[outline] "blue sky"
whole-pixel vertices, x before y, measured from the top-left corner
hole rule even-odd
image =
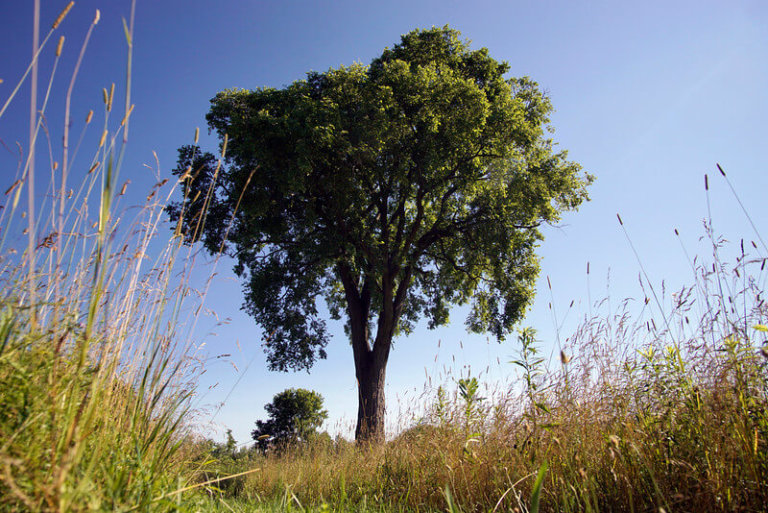
[[[137,203],[154,182],[154,150],[158,156],[162,175],[169,176],[179,146],[191,142],[195,127],[201,127],[203,145],[213,151],[217,142],[203,130],[209,99],[224,88],[280,87],[303,78],[306,72],[371,60],[413,28],[452,25],[477,47],[487,47],[494,58],[511,63],[510,76],[529,75],[550,95],[556,111],[552,117],[556,142],[597,179],[591,190],[592,201],[564,217],[561,226],[548,228],[540,252],[542,273],[536,302],[523,324],[536,328],[548,355],[556,337],[549,302],[555,306],[563,340],[590,308],[587,299],[639,297],[638,264],[615,217],[619,212],[652,282],[677,287],[692,281],[692,273],[673,231],[677,227],[689,252],[705,256],[709,250],[699,239],[707,212],[702,176],[709,172],[714,229],[731,240],[755,237],[714,164],[721,163],[759,228],[768,213],[765,198],[768,182],[765,150],[768,133],[768,7],[763,1],[675,1],[620,2],[526,1],[251,1],[137,0],[132,101],[135,105],[124,175],[130,178]],[[283,374],[267,372],[260,346],[261,332],[240,309],[242,292],[224,261],[207,303],[223,318],[232,318],[227,325],[217,327],[214,319],[203,319],[195,336],[213,356],[230,352],[233,358],[211,360],[199,390],[200,422],[207,425],[215,410],[214,429],[231,428],[239,441],[246,442],[255,420],[264,416],[263,406],[274,394],[290,386],[315,389],[324,395],[330,414],[329,431],[349,433],[356,414],[356,393],[351,350],[338,325],[326,360],[318,363],[311,373]],[[438,381],[445,365],[458,374],[471,367],[473,375],[492,367],[482,380],[504,380],[515,374],[508,362],[516,351],[514,336],[503,344],[465,333],[462,311],[456,310],[449,327],[429,332],[423,325],[411,337],[397,339],[388,369],[389,417],[421,391],[427,375]],[[59,31],[67,37],[49,115],[52,146],[60,145],[63,96],[82,40],[97,7],[102,18],[86,51],[72,106],[76,134],[89,108],[101,112],[101,89],[115,81],[119,98],[122,94],[126,52],[120,19],[130,14],[129,0],[79,0]],[[32,1],[0,2],[0,102],[4,102],[26,67],[31,51]],[[0,121],[0,140],[12,150],[16,141],[26,145],[28,101],[26,88]],[[18,156],[0,146],[0,189],[12,183]],[[67,1],[42,1],[42,25],[47,28]],[[41,57],[41,83],[47,80],[55,44]],[[592,268],[587,288],[586,264]],[[553,295],[545,285],[549,275]]]

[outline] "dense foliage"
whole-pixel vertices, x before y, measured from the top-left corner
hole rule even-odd
[[[317,392],[300,388],[296,389],[287,389],[275,395],[272,401],[264,406],[270,418],[265,421],[260,420],[256,421],[256,429],[251,432],[252,436],[259,446],[266,447],[267,442],[276,442],[282,445],[299,440],[306,440],[312,437],[328,416],[328,411],[323,409],[323,397]]]
[[[201,239],[212,253],[225,246],[237,260],[236,271],[244,280],[245,308],[270,336],[264,343],[271,369],[309,369],[317,358],[324,358],[328,334],[316,300],[324,297],[334,319],[346,315],[360,391],[358,436],[383,437],[385,368],[394,335],[409,332],[418,318],[425,317],[430,327],[447,324],[450,305],[473,302],[466,326],[474,332],[490,331],[501,341],[531,303],[538,266],[535,249],[542,237],[539,226],[558,221],[562,211],[575,208],[587,198],[586,187],[592,180],[546,137],[552,104],[529,78],[504,78],[509,66],[490,57],[487,49],[473,50],[448,27],[412,31],[371,63],[313,73],[283,89],[228,90],[215,95],[207,119],[226,147],[226,166],[220,166],[214,157],[194,147],[182,147],[176,174],[184,178],[185,201],[170,208],[171,217],[190,229],[203,225],[188,242]]]

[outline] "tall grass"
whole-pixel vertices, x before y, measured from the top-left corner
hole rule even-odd
[[[768,500],[768,307],[763,296],[767,272],[762,247],[747,240],[730,245],[714,234],[707,219],[704,232],[713,252],[705,260],[690,259],[693,285],[672,292],[652,286],[644,277],[642,298],[624,300],[615,311],[607,300],[594,304],[576,331],[564,341],[559,363],[548,369],[533,330],[522,330],[510,373],[516,370],[519,380],[508,389],[495,390],[486,398],[479,397],[479,382],[470,378],[457,379],[453,390],[435,389],[422,421],[383,446],[361,448],[343,441],[299,448],[291,452],[265,455],[243,451],[224,470],[259,469],[222,493],[224,497],[272,507],[287,495],[310,510],[325,504],[341,510],[381,508],[396,511],[537,511],[764,511]],[[726,264],[728,251],[734,262]]]
[[[35,105],[34,93],[30,151],[19,165],[19,174],[6,192],[1,218],[0,295],[0,511],[157,511],[182,509],[188,502],[181,492],[193,475],[185,443],[189,428],[185,421],[198,367],[187,335],[198,311],[183,305],[191,290],[187,279],[194,257],[181,244],[182,234],[171,237],[171,230],[163,225],[163,207],[173,188],[161,180],[146,194],[146,204],[126,209],[123,204],[129,181],[120,181],[131,113],[130,92],[134,3],[128,20],[124,20],[127,58],[124,108],[120,111],[114,85],[103,90],[102,114],[70,112],[70,104],[78,72],[91,33],[101,19],[96,11],[64,93],[52,88],[62,53],[68,51],[62,36],[54,50],[49,43],[73,5],[68,3],[41,43],[27,71],[2,107],[0,116],[17,96],[28,75],[36,78],[39,54],[56,53],[41,105]],[[64,102],[63,147],[49,141],[50,169],[36,177],[34,148],[40,144],[43,123],[50,102]],[[69,136],[74,117],[85,120],[79,140],[95,140],[90,156]],[[86,134],[101,116],[103,123],[94,136]],[[47,181],[44,196],[35,189]]]

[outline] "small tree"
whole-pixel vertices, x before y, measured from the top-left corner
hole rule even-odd
[[[265,444],[267,439],[285,443],[301,439],[307,439],[314,435],[319,427],[328,416],[328,411],[323,409],[323,396],[317,392],[299,388],[300,389],[287,389],[275,395],[271,403],[266,404],[265,408],[270,418],[265,421],[260,420],[256,421],[256,429],[252,431],[252,437],[260,445]]]
[[[226,431],[227,439],[224,446],[227,454],[231,456],[234,456],[237,450],[237,443],[232,434],[231,428]]]
[[[221,459],[226,458],[234,458],[237,451],[237,440],[233,437],[231,429],[227,429],[226,434],[226,441],[223,443],[214,443],[214,446],[212,450],[212,455],[217,458]]]

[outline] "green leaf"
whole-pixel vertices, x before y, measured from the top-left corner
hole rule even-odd
[[[461,509],[453,502],[452,495],[450,489],[447,485],[444,489],[444,495],[446,499],[447,507],[447,513],[461,513]]]
[[[132,45],[132,37],[126,21],[125,18],[122,18],[122,22],[126,41],[129,47],[133,46]]]
[[[531,499],[531,503],[529,511],[531,513],[538,513],[540,508],[540,498],[544,480],[547,470],[547,463],[545,462],[540,466],[537,477],[533,485]]]

